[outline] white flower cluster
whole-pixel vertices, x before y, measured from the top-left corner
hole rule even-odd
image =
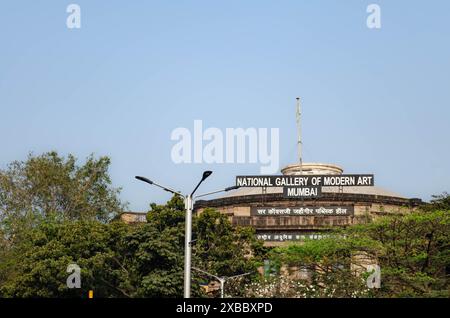
[[[281,276],[282,277],[272,278],[264,281],[251,283],[245,286],[246,293],[245,297],[264,298],[327,298],[338,297],[337,289],[333,287],[317,286],[310,283],[306,280],[295,280]],[[355,290],[348,296],[353,298],[368,297],[370,290],[371,289],[367,288],[365,289]]]

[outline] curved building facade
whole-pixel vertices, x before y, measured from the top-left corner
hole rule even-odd
[[[214,208],[229,217],[234,226],[250,226],[255,228],[257,237],[265,241],[266,246],[274,246],[284,244],[290,241],[301,241],[307,238],[319,239],[325,235],[330,228],[346,226],[363,222],[369,218],[395,213],[405,213],[414,209],[422,203],[421,199],[408,198],[376,186],[354,186],[343,187],[336,186],[332,187],[322,187],[321,195],[314,198],[285,198],[282,187],[250,188],[240,188],[219,198],[197,201],[193,210],[200,213],[204,209],[209,207]],[[289,165],[281,170],[282,174],[287,176],[304,175],[343,175],[343,169],[337,165],[320,163],[303,163],[302,165],[298,164]]]

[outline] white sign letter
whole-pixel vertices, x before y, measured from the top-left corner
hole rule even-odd
[[[71,289],[74,288],[81,288],[81,277],[80,273],[81,271],[80,267],[76,264],[69,264],[67,268],[67,273],[73,273],[68,276],[66,283],[67,287]]]
[[[179,140],[179,142],[172,147],[171,156],[172,161],[176,164],[183,163],[191,163],[191,135],[188,129],[180,127],[173,130],[171,136],[171,140]]]
[[[367,18],[366,24],[369,29],[380,29],[381,27],[381,9],[379,5],[377,4],[370,4],[367,8],[367,13],[371,13],[370,14]]]

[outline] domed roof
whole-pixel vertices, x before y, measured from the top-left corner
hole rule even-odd
[[[280,170],[283,175],[338,175],[343,173],[343,169],[338,166],[333,164],[319,163],[304,163],[302,164],[293,164],[289,165]]]

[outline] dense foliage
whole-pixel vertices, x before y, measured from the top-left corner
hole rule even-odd
[[[404,215],[396,215],[380,218],[370,223],[351,227],[341,231],[335,231],[331,237],[319,240],[310,240],[302,244],[294,244],[272,250],[271,258],[278,270],[276,274],[258,283],[253,283],[248,289],[248,296],[285,297],[450,297],[449,273],[450,265],[450,211],[420,211]],[[381,268],[381,286],[377,289],[367,289],[367,278],[372,273],[367,266],[376,264]]]
[[[2,258],[0,268],[0,294],[4,297],[86,297],[88,290],[94,290],[96,297],[181,297],[183,293],[184,235],[184,205],[181,197],[174,197],[164,205],[151,204],[151,209],[147,216],[147,223],[129,225],[118,220],[108,223],[103,223],[95,219],[61,220],[49,217],[21,233],[21,240],[10,244],[4,244],[0,250]],[[236,274],[244,270],[256,271],[255,258],[247,258],[246,254],[254,254],[262,246],[255,240],[253,230],[233,228],[226,217],[212,210],[207,210],[194,220],[193,232],[196,236],[196,246],[193,256],[194,260],[199,260],[196,264],[220,275]],[[68,264],[77,264],[81,269],[82,289],[69,289],[66,284]],[[198,282],[204,278],[194,275],[193,296],[205,296]],[[210,234],[214,232],[219,236]]]
[[[72,220],[97,220],[105,222],[122,212],[124,206],[118,196],[120,189],[113,188],[108,171],[111,160],[107,157],[95,158],[91,155],[82,166],[78,165],[75,157],[70,155],[66,158],[60,156],[54,151],[37,156],[29,155],[26,161],[14,161],[4,170],[0,170],[0,229],[10,240],[16,239],[24,229],[29,228],[45,220],[54,219],[59,221]]]
[[[250,273],[250,275],[240,278],[229,280],[225,287],[226,295],[238,297],[244,295],[244,284],[258,277],[258,273],[257,269],[261,265],[267,251],[263,246],[263,242],[256,239],[254,228],[244,227],[233,227],[227,217],[213,209],[205,209],[194,222],[195,236],[195,243],[193,247],[193,266],[207,272],[219,277],[230,277],[241,274]],[[214,279],[195,270],[193,273],[195,277],[203,278],[202,282],[207,282]]]

